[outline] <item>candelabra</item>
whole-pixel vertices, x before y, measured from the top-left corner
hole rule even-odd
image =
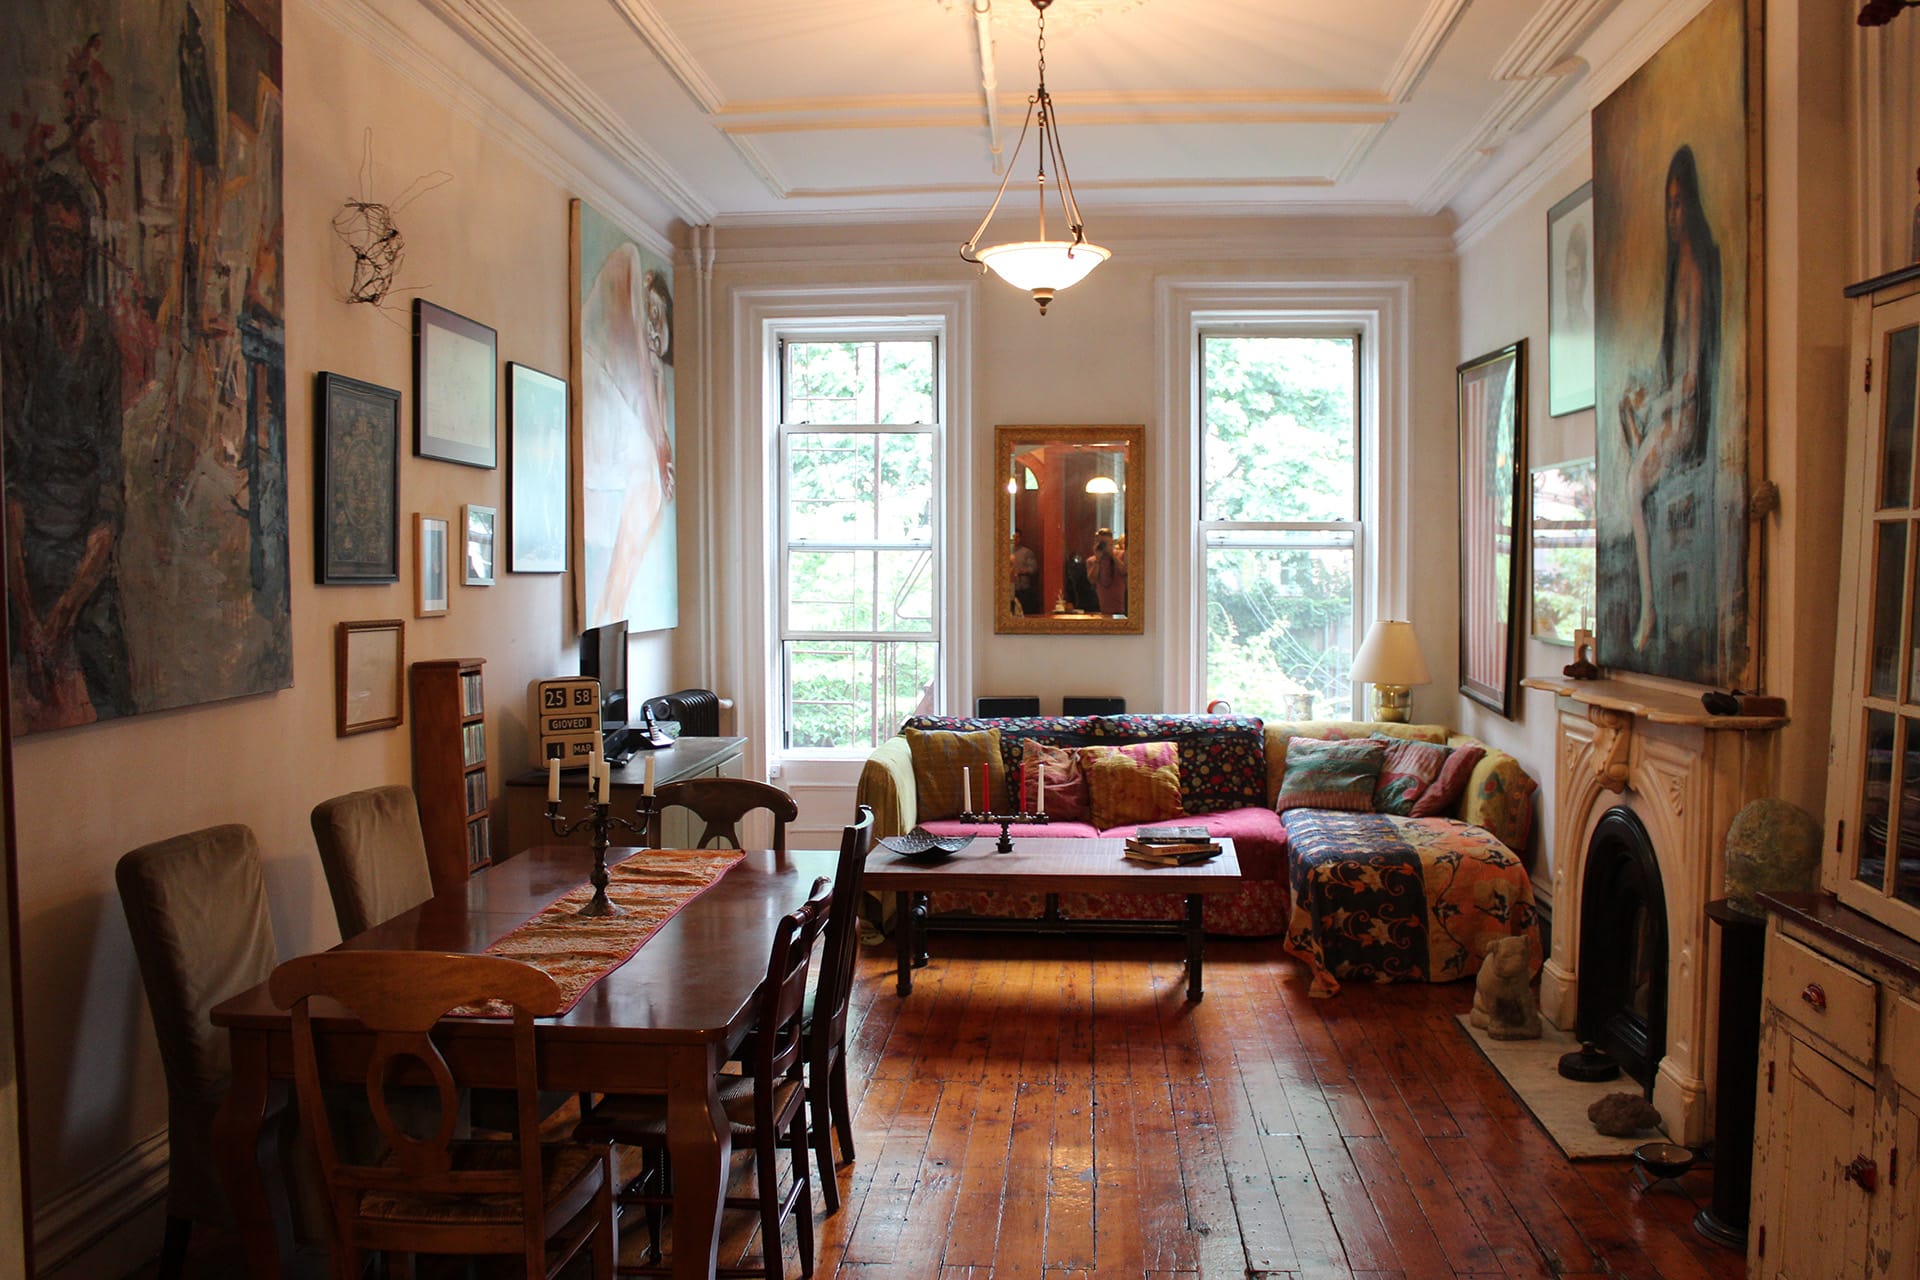
[[[586,816],[570,822],[561,817],[559,801],[550,799],[544,813],[556,836],[564,838],[582,830],[591,830],[594,864],[590,879],[595,891],[591,899],[574,914],[584,917],[612,917],[625,914],[625,910],[611,902],[606,890],[610,877],[606,859],[612,829],[617,826],[643,840],[656,813],[653,796],[649,793],[641,795],[633,820],[613,816],[609,802],[590,802]]]
[[[1026,811],[1006,814],[999,814],[983,811],[966,811],[957,816],[962,822],[1000,825],[1000,833],[995,847],[997,852],[1006,853],[1013,851],[1010,830],[1011,825],[1046,825],[1049,820],[1046,814]]]

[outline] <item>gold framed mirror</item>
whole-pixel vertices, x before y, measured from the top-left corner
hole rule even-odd
[[[996,633],[1008,634],[1142,634],[1145,620],[1145,512],[1147,483],[1143,425],[1090,426],[999,425],[995,432]]]

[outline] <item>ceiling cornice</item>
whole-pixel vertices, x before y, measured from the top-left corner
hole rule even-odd
[[[1456,251],[1465,253],[1508,217],[1511,212],[1533,196],[1564,169],[1590,154],[1590,133],[1588,120],[1583,114],[1530,159],[1520,171],[1500,187],[1499,191],[1459,224],[1453,238]]]
[[[523,90],[503,88],[500,94],[488,92],[454,69],[443,55],[394,22],[375,0],[305,0],[308,8],[356,41],[409,82],[429,93],[481,130],[518,152],[531,166],[620,221],[649,248],[664,255],[674,252],[672,242],[654,223],[660,214],[650,215],[619,191],[568,158],[567,152],[585,145],[597,153],[600,148],[590,139],[581,142],[571,131],[575,123],[544,103],[531,103]],[[552,121],[547,129],[523,122],[527,104],[545,109],[532,113],[538,122]],[[670,210],[661,192],[649,187],[648,196]],[[521,101],[507,102],[503,93],[518,93]]]
[[[1468,135],[1445,158],[1414,205],[1427,213],[1439,212],[1458,191],[1468,176],[1512,137],[1521,131],[1546,105],[1569,85],[1565,75],[1546,75],[1539,78],[1510,84]]]
[[[1539,7],[1495,65],[1492,73],[1496,79],[1511,80],[1530,79],[1549,72],[1555,63],[1568,54],[1586,34],[1618,4],[1620,0],[1550,0]]]
[[[616,112],[569,69],[498,0],[421,0],[422,4],[490,58],[532,96],[569,123],[661,195],[683,219],[694,224],[711,221],[716,208],[622,120]]]
[[[1470,0],[1431,0],[1419,19],[1410,38],[1390,72],[1383,92],[1387,102],[1405,103],[1432,65],[1455,26],[1470,4]]]

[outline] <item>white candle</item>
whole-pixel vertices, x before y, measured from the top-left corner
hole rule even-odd
[[[1038,813],[1043,816],[1046,812],[1045,793],[1045,766],[1042,762],[1038,767]]]
[[[550,803],[557,803],[560,798],[560,761],[558,757],[549,757],[548,764],[548,784],[547,797]]]
[[[963,766],[963,786],[962,791],[964,808],[972,808],[971,793],[970,767]]]
[[[642,794],[651,795],[654,789],[655,769],[655,759],[650,753],[645,760],[644,776]]]
[[[603,758],[596,766],[596,803],[601,804],[610,804],[611,795],[610,767]]]

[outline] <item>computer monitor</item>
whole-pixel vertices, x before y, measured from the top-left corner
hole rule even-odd
[[[618,752],[628,724],[627,661],[628,657],[627,624],[623,621],[589,629],[582,634],[580,645],[580,675],[599,680],[602,728],[608,754]]]

